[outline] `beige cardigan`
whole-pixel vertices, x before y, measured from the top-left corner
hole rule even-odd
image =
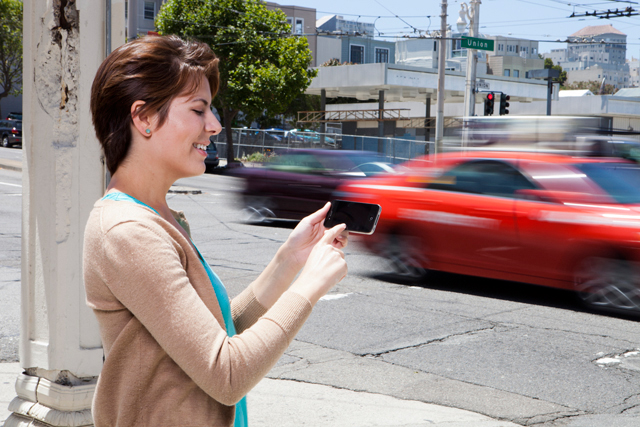
[[[86,226],[84,245],[84,277],[88,304],[94,311],[98,320],[106,358],[97,386],[92,407],[95,426],[233,426],[234,405],[265,376],[284,352],[311,312],[312,306],[307,299],[291,291],[285,292],[272,308],[267,310],[257,301],[250,287],[232,300],[231,305],[237,335],[228,338],[215,292],[197,254],[183,235],[168,222],[146,207],[125,201],[101,200],[95,204]]]

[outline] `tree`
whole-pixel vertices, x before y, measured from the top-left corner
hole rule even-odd
[[[544,68],[547,69],[556,69],[560,72],[560,76],[558,78],[554,78],[553,81],[559,83],[560,83],[561,87],[565,83],[567,79],[567,75],[566,71],[564,71],[560,65],[553,65],[553,60],[550,58],[545,58],[544,63]]]
[[[233,154],[232,123],[240,110],[250,119],[265,114],[269,116],[284,112],[289,104],[308,87],[317,72],[308,68],[312,59],[307,40],[303,37],[291,35],[291,26],[286,22],[286,15],[280,10],[270,11],[261,0],[168,0],[163,6],[156,19],[156,29],[162,34],[175,34],[185,38],[195,38],[209,44],[220,59],[220,87],[213,104],[221,114],[226,133],[228,162],[234,162]]]
[[[22,44],[23,22],[23,3],[19,0],[0,0],[0,15],[1,19],[0,32],[0,100],[10,95],[16,96],[22,93],[22,65],[23,55]]]

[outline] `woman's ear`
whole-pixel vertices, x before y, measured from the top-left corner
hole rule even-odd
[[[138,100],[132,104],[131,109],[131,116],[133,123],[134,127],[140,135],[146,137],[150,137],[152,133],[151,125],[151,121],[148,113],[144,112],[141,113],[142,108],[146,102]]]

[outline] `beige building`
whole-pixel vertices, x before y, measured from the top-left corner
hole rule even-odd
[[[525,78],[528,71],[544,68],[544,60],[539,57],[538,52],[538,42],[530,40],[498,36],[487,36],[487,38],[494,40],[494,51],[487,54],[487,74],[506,77],[519,78]]]
[[[292,5],[282,5],[271,2],[266,2],[266,5],[269,10],[279,9],[285,13],[287,17],[287,21],[291,26],[291,30],[293,34],[298,34],[307,38],[313,58],[310,67],[315,67],[321,64],[316,62],[318,46],[316,31],[316,9]]]

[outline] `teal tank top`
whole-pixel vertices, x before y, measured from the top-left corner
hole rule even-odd
[[[231,311],[230,302],[226,289],[219,278],[204,259],[195,245],[193,244],[196,249],[200,260],[208,276],[217,297],[224,320],[228,336],[231,337],[236,334],[235,326],[233,322]],[[236,405],[235,418],[234,427],[248,427],[248,419],[246,397],[244,397]],[[129,201],[147,207],[159,215],[157,211],[151,207],[133,197],[121,192],[112,192],[103,197],[104,200]]]

